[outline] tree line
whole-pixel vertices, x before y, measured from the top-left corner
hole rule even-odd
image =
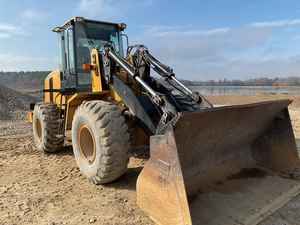
[[[243,80],[234,79],[232,80],[228,79],[212,80],[201,81],[181,80],[184,83],[189,86],[300,86],[300,77],[287,77],[285,78],[281,77],[273,78],[261,77],[263,78],[258,78]],[[35,88],[41,87],[46,77],[51,71],[30,71],[8,72],[0,71],[0,84],[2,84],[11,87],[17,87],[32,88],[37,87]]]
[[[270,78],[262,77],[264,78],[259,78],[243,80],[239,80],[235,79],[231,80],[228,79],[216,80],[198,81],[182,80],[186,85],[191,86],[276,86],[300,86],[300,77],[296,77],[276,78]]]
[[[39,89],[42,87],[44,80],[46,77],[50,72],[51,71],[26,71],[12,72],[8,72],[0,71],[0,84],[9,87],[16,89],[22,88],[27,89]]]

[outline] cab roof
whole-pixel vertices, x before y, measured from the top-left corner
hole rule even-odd
[[[74,17],[68,20],[61,26],[56,27],[51,30],[54,32],[61,32],[63,31],[73,24],[77,22],[83,22],[94,23],[105,24],[115,26],[121,31],[125,30],[127,26],[125,23],[116,23],[101,21],[86,19],[83,17]]]

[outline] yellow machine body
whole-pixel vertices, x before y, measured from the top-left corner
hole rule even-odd
[[[65,130],[71,130],[72,119],[76,109],[83,101],[96,100],[101,100],[112,101],[117,104],[122,105],[122,100],[116,91],[111,86],[109,90],[102,90],[100,69],[95,69],[91,71],[92,81],[92,92],[84,92],[76,93],[72,95],[64,95],[57,91],[54,90],[61,90],[61,72],[58,70],[51,72],[46,78],[44,82],[44,103],[55,103],[60,108],[66,110],[66,117]],[[99,65],[100,64],[94,64]]]
[[[53,90],[60,90],[61,88],[61,72],[58,70],[54,70],[56,71],[51,72],[46,78],[44,82],[44,91],[45,89],[44,96],[44,102],[47,103],[55,103],[59,105],[60,103],[65,104],[66,100],[66,97],[60,94],[60,92],[56,92]]]

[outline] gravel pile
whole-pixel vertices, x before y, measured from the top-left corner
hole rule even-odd
[[[12,89],[8,88],[3,85],[0,84],[0,120],[16,120],[25,119],[26,117],[26,112],[27,110],[28,112],[30,103],[36,102],[37,98],[19,92]]]

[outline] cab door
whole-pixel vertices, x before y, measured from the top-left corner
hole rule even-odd
[[[66,29],[60,33],[61,55],[61,62],[62,80],[62,84],[63,88],[72,89],[77,89],[78,85],[78,81],[77,77],[75,59],[74,38],[74,31],[73,26],[70,26],[70,27]]]

